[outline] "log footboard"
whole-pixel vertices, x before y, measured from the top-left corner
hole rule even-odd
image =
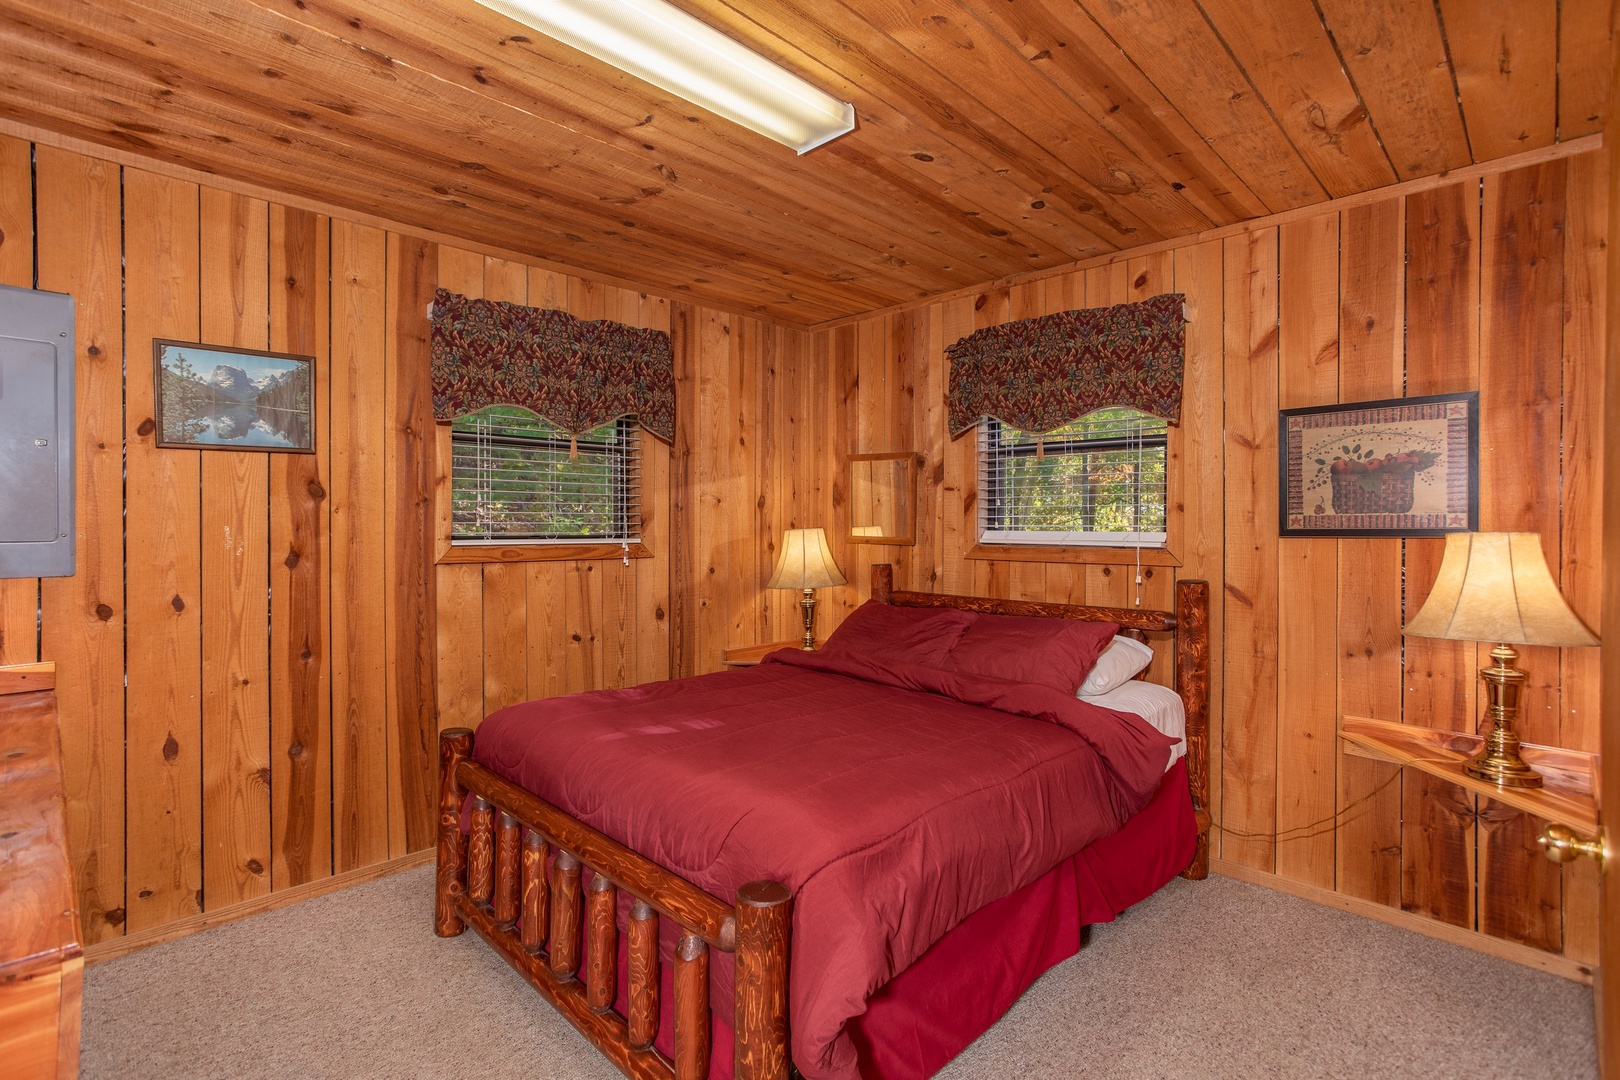
[[[744,884],[731,907],[470,760],[474,733],[457,727],[440,734],[441,780],[434,932],[453,937],[469,925],[623,1072],[636,1080],[704,1080],[710,1065],[709,949],[736,953],[735,1017],[735,1080],[789,1080],[787,996],[791,901],[787,887],[775,881]],[[674,962],[675,1055],[672,1062],[653,1047],[660,1025],[659,918],[668,918],[682,930]],[[618,956],[617,891],[633,896],[628,938],[628,1017],[615,1013]],[[467,794],[474,796],[470,836],[460,831],[461,810]],[[594,874],[587,895],[582,896],[580,872],[587,867]],[[547,873],[548,848],[556,853]],[[582,940],[588,944],[582,971]]]

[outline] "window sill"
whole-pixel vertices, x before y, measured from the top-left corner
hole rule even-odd
[[[1131,547],[1057,546],[1033,545],[997,545],[975,544],[965,554],[965,558],[972,560],[1082,564],[1105,564],[1110,565],[1133,564],[1138,560],[1138,548]],[[1149,566],[1181,566],[1181,560],[1166,548],[1140,548],[1140,563]]]
[[[587,544],[515,544],[509,545],[447,544],[441,543],[436,564],[492,564],[561,561],[581,561],[621,559],[627,556],[632,559],[649,558],[652,554],[645,544],[637,542],[629,544],[627,553],[624,545],[613,543]]]

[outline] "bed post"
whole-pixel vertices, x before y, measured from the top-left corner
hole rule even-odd
[[[1176,687],[1186,707],[1186,754],[1190,787],[1198,826],[1198,838],[1193,861],[1182,876],[1196,880],[1206,879],[1209,871],[1210,781],[1209,734],[1208,728],[1210,684],[1209,595],[1208,582],[1197,580],[1177,582]]]
[[[734,1080],[787,1080],[789,1075],[788,1022],[788,964],[791,927],[791,894],[785,885],[774,881],[754,881],[741,887],[736,896],[737,937],[734,1018],[735,1039]]]
[[[886,604],[890,603],[893,590],[893,569],[891,564],[875,564],[871,567],[872,599],[880,603]]]
[[[457,936],[464,930],[464,922],[456,912],[455,897],[465,892],[466,840],[460,829],[460,816],[465,794],[456,777],[458,766],[471,756],[474,734],[468,728],[449,728],[440,734],[440,753],[441,763],[435,911],[435,933],[442,937]]]

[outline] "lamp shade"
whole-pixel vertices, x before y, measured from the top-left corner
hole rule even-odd
[[[1536,533],[1452,533],[1448,536],[1442,564],[1426,602],[1402,632],[1407,635],[1475,641],[1548,646],[1594,646],[1600,643],[1566,604],[1552,577]]]
[[[775,571],[767,587],[774,589],[812,589],[846,584],[846,579],[836,566],[823,530],[819,528],[787,530],[784,534],[782,545]]]

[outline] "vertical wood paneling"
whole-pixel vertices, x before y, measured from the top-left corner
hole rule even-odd
[[[1480,284],[1479,275],[1479,185],[1462,183],[1406,198],[1406,396],[1418,396],[1478,388]],[[1402,906],[1406,910],[1458,926],[1474,926],[1475,888],[1475,800],[1460,787],[1415,772],[1403,777]],[[1477,681],[1475,644],[1413,637],[1404,639],[1404,722],[1464,731],[1474,724]],[[1410,539],[1403,542],[1406,554],[1404,623],[1419,611],[1438,573],[1445,541],[1436,539]]]
[[[125,775],[124,751],[123,359],[120,169],[115,165],[41,146],[37,160],[41,185],[37,216],[42,234],[72,239],[44,246],[39,253],[40,288],[73,294],[76,314],[77,526],[75,576],[41,579],[42,657],[57,664],[56,689],[60,716],[72,719],[62,729],[68,840],[86,944],[120,935],[124,928]],[[11,152],[0,146],[0,170]],[[15,582],[0,582],[0,593]]]
[[[435,654],[434,495],[436,434],[432,413],[428,308],[435,294],[438,272],[438,245],[415,238],[390,234],[388,256],[389,283],[386,370],[387,457],[384,495],[388,592],[386,613],[391,824],[389,850],[392,857],[426,848],[435,837],[437,777]]]
[[[128,930],[141,930],[199,912],[202,901],[201,579],[199,565],[200,450],[158,450],[150,354],[153,337],[198,340],[199,196],[197,186],[126,168],[124,175],[125,296],[130,375],[126,381],[126,505],[133,509],[126,522],[126,550],[131,563],[127,580],[126,803]]]
[[[331,736],[331,688],[328,643],[330,561],[328,500],[330,452],[330,222],[310,211],[270,207],[270,328],[272,349],[314,356],[315,455],[277,454],[270,459],[270,775],[273,842],[271,884],[274,890],[307,883],[332,873]]]
[[[483,615],[483,713],[486,714],[533,697],[528,688],[528,634],[529,630],[527,572],[525,565],[490,563],[483,567],[482,611]],[[528,269],[522,264],[486,257],[483,272],[483,299],[528,305]]]
[[[1363,401],[1400,397],[1404,375],[1402,266],[1405,247],[1402,202],[1393,200],[1350,210],[1341,215],[1338,401]],[[1391,538],[1351,538],[1338,541],[1338,713],[1395,721],[1401,717],[1401,540]],[[1342,892],[1392,906],[1400,905],[1400,777],[1395,766],[1344,753],[1344,745],[1338,747],[1340,825],[1338,829],[1336,887]]]
[[[331,458],[333,796],[334,868],[340,873],[389,857],[389,760],[387,734],[387,570],[385,557],[387,518],[381,497],[386,481],[387,418],[384,403],[386,337],[387,236],[377,229],[334,220],[332,229]]]
[[[479,564],[442,564],[435,568],[435,586],[438,724],[441,729],[454,726],[476,727],[484,715],[483,642],[483,566]],[[485,257],[462,249],[441,246],[439,253],[438,286],[471,297],[483,297]],[[449,462],[438,461],[435,468],[448,474]]]
[[[1212,642],[1224,642],[1225,604],[1220,587],[1225,575],[1224,339],[1224,254],[1221,240],[1177,249],[1174,260],[1175,289],[1185,295],[1188,314],[1180,448],[1182,452],[1183,540],[1181,576],[1211,583],[1210,635]],[[1221,821],[1225,665],[1212,659],[1209,704],[1209,727],[1211,812],[1215,821]],[[1212,853],[1220,855],[1224,835],[1218,829],[1211,837]]]
[[[1543,551],[1555,567],[1561,550],[1561,506],[1549,493],[1559,491],[1561,460],[1564,199],[1567,164],[1559,161],[1486,178],[1484,185],[1480,381],[1480,525],[1482,529],[1539,532]],[[1479,865],[1480,879],[1479,926],[1487,933],[1558,952],[1562,942],[1560,869],[1537,854],[1538,821],[1492,800],[1480,807]],[[1522,699],[1518,729],[1526,742],[1557,743],[1560,727],[1559,652],[1554,649],[1520,646],[1519,665],[1530,673]]]
[[[1607,178],[1605,155],[1588,153],[1568,162],[1564,258],[1563,509],[1560,587],[1574,610],[1595,633],[1602,624],[1603,461],[1605,372],[1603,363],[1606,302],[1608,210],[1603,195]],[[1601,650],[1592,648],[1562,649],[1560,680],[1563,695],[1558,744],[1591,752],[1601,751],[1600,714]],[[1598,960],[1597,875],[1593,861],[1583,859],[1564,868],[1564,955],[1594,965]]]
[[[1334,815],[1336,798],[1337,543],[1332,539],[1293,537],[1279,541],[1277,552],[1277,741],[1276,872],[1285,877],[1328,889],[1334,886],[1336,834],[1322,824]],[[1279,229],[1278,294],[1279,340],[1277,402],[1282,409],[1334,403],[1338,392],[1339,220],[1327,213],[1284,225]]]
[[[1278,573],[1276,435],[1278,361],[1276,229],[1267,229],[1225,241],[1226,423],[1225,687],[1222,800],[1222,858],[1267,872],[1275,868],[1277,728]]]
[[[231,449],[201,453],[201,538],[204,902],[206,911],[262,895],[270,890],[269,657],[265,629],[268,625],[268,455]],[[200,341],[249,348],[268,348],[268,206],[260,201],[204,188],[201,192]]]
[[[28,288],[34,285],[34,217],[32,144],[0,135],[0,284]],[[39,579],[0,579],[0,664],[32,663],[39,659]]]

